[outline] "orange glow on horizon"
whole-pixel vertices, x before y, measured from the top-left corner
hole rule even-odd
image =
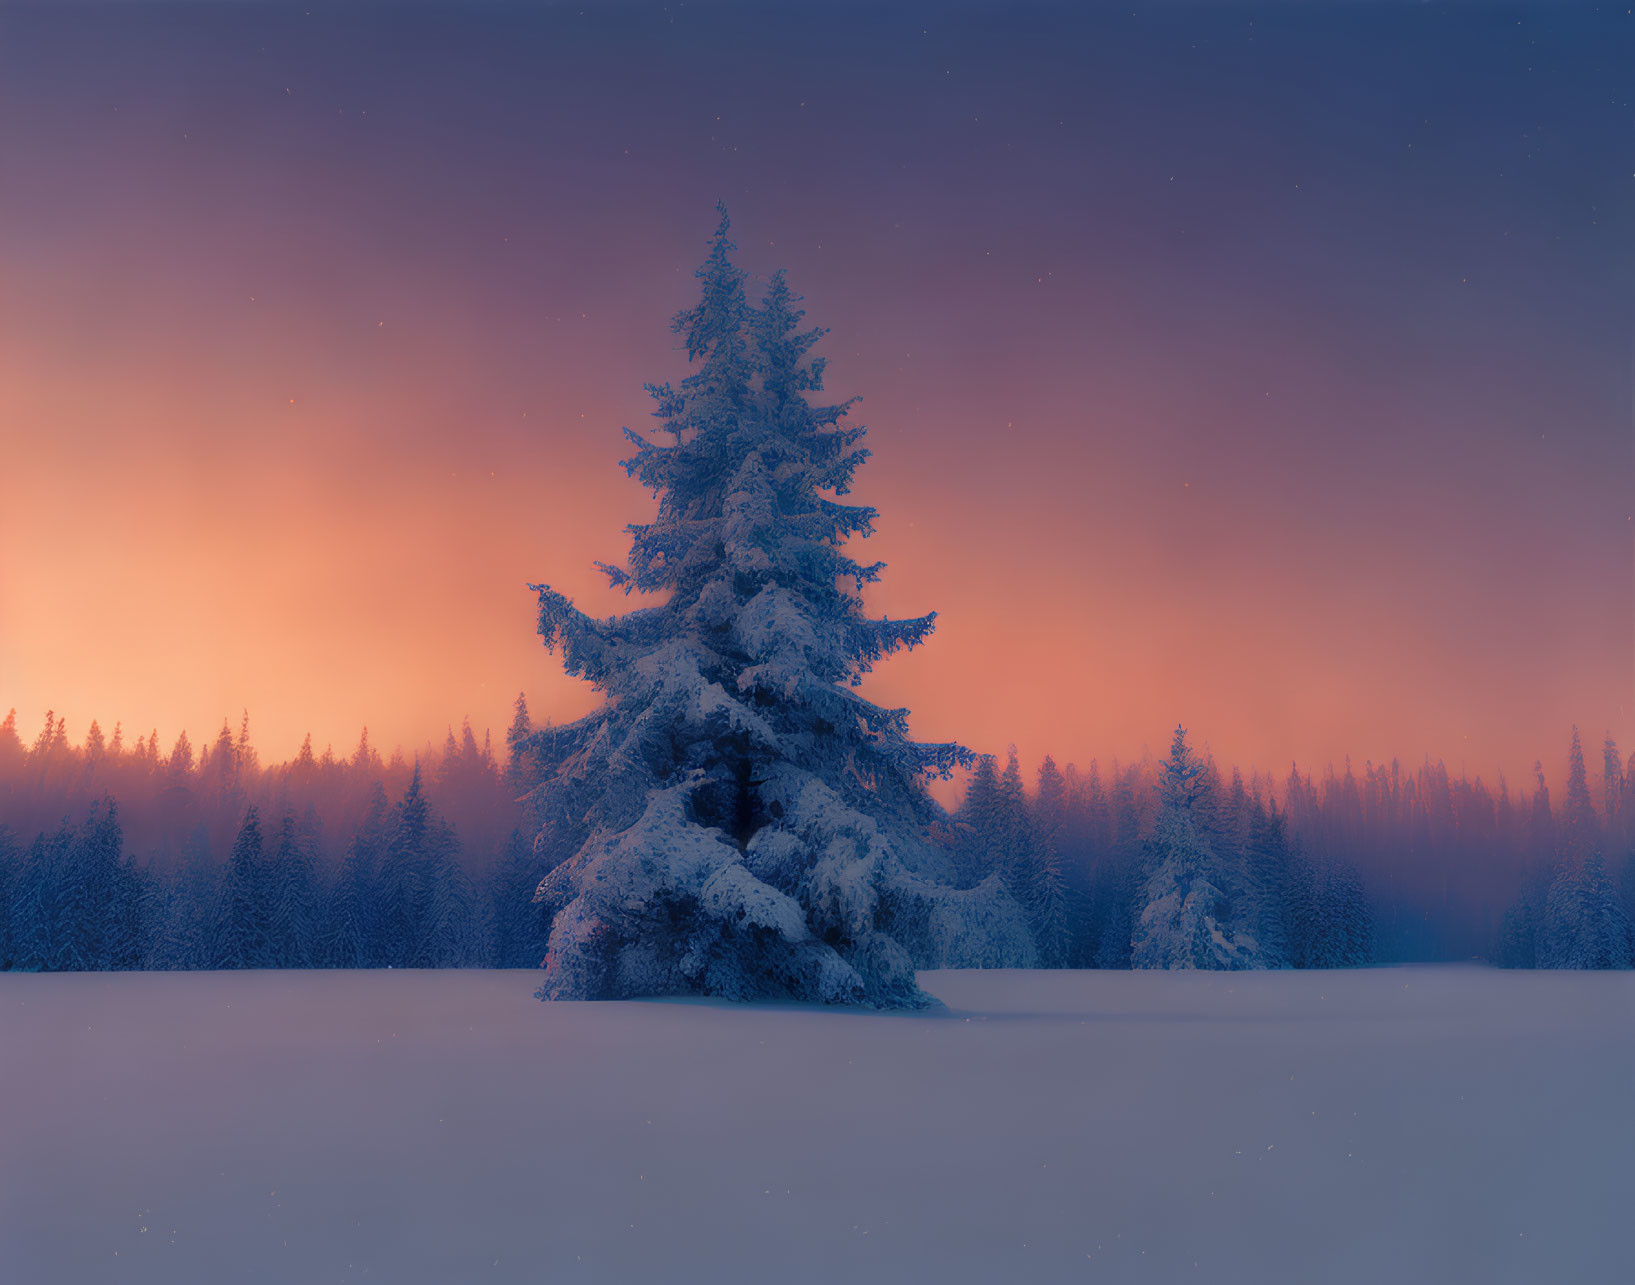
[[[414,751],[466,717],[501,738],[517,691],[526,690],[534,717],[576,718],[597,700],[539,647],[526,580],[545,579],[596,612],[630,609],[590,565],[623,554],[623,525],[650,512],[650,500],[618,469],[618,423],[641,424],[645,410],[633,371],[675,365],[649,325],[624,354],[552,372],[512,400],[481,400],[494,379],[461,345],[409,338],[361,368],[327,369],[297,341],[278,354],[288,378],[251,380],[229,360],[183,374],[162,354],[131,354],[86,380],[77,354],[11,349],[0,361],[10,422],[50,426],[22,437],[4,517],[3,567],[0,706],[16,705],[25,739],[50,707],[66,717],[76,741],[92,718],[125,724],[127,743],[156,726],[166,747],[184,728],[196,745],[245,708],[264,757],[291,757],[306,734],[347,754],[366,725],[376,746]],[[1116,425],[1079,439],[984,427],[985,406],[947,395],[932,414],[922,389],[896,388],[879,362],[836,354],[836,376],[867,390],[875,458],[860,475],[858,496],[882,510],[871,554],[890,563],[870,606],[895,616],[939,610],[939,629],[925,648],[885,663],[867,687],[874,700],[911,708],[916,735],[998,753],[1015,741],[1028,764],[1161,755],[1177,720],[1225,762],[1286,774],[1288,766],[1443,757],[1453,770],[1523,780],[1534,757],[1554,765],[1575,720],[1593,745],[1605,727],[1630,740],[1627,674],[1583,645],[1597,638],[1596,604],[1561,594],[1559,609],[1504,620],[1512,645],[1486,619],[1461,625],[1441,576],[1375,552],[1391,528],[1295,527],[1307,505],[1282,514],[1240,508],[1231,486],[1173,486],[1166,460],[1142,455],[1160,425],[1122,407]],[[1562,659],[1518,671],[1513,644]],[[986,396],[1002,402],[1008,380],[999,370]],[[483,425],[477,453],[461,423]]]

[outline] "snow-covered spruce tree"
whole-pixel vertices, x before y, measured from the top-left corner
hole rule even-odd
[[[1245,969],[1265,966],[1255,941],[1246,934],[1235,934],[1220,920],[1222,897],[1217,859],[1195,813],[1200,804],[1205,767],[1186,743],[1184,729],[1178,726],[1160,783],[1162,805],[1149,840],[1145,903],[1134,931],[1130,963],[1133,968],[1174,969]]]
[[[627,566],[602,568],[616,587],[664,596],[662,603],[605,620],[589,618],[553,589],[539,585],[539,632],[568,670],[605,691],[607,704],[581,721],[530,733],[525,744],[543,783],[529,795],[542,856],[571,851],[542,881],[535,897],[552,919],[541,998],[601,998],[676,993],[882,1006],[925,1006],[915,966],[1031,965],[1035,952],[1024,918],[995,876],[964,892],[947,885],[947,860],[925,837],[939,811],[922,781],[971,759],[959,745],[912,743],[904,711],[876,707],[853,690],[878,659],[925,640],[935,619],[870,620],[858,595],[882,570],[853,560],[846,540],[871,533],[876,511],[841,500],[865,458],[862,428],[844,423],[850,405],[808,401],[823,385],[824,359],[808,357],[823,330],[802,329],[798,298],[777,273],[758,308],[748,303],[724,211],[700,279],[701,299],[673,322],[697,368],[677,386],[649,386],[664,433],[653,440],[626,430],[636,449],[624,467],[658,496],[656,520],[634,526]]]

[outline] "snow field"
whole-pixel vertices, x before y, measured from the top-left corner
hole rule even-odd
[[[0,1280],[29,1285],[106,1282],[758,1282],[883,1281],[1604,1282],[1623,1279],[1630,1256],[1628,1167],[1635,1151],[1635,974],[1504,973],[1454,968],[1305,973],[931,972],[920,979],[949,1009],[928,1014],[884,1014],[693,1001],[538,1004],[534,971],[0,975]]]

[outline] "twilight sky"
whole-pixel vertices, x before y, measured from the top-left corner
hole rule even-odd
[[[869,694],[913,709],[920,736],[1075,760],[1162,751],[1178,719],[1224,759],[1274,769],[1400,755],[1518,777],[1540,755],[1557,781],[1569,722],[1635,741],[1635,607],[1631,383],[1635,248],[1635,21],[1623,5],[1037,6],[808,4],[83,5],[0,6],[0,699],[31,733],[49,705],[81,736],[89,719],[203,739],[246,706],[264,755],[290,755],[301,740],[418,744],[466,716],[501,733],[519,688],[539,715],[577,716],[595,700],[539,646],[525,580],[549,580],[589,609],[627,609],[590,564],[618,560],[652,500],[618,468],[622,426],[648,423],[643,383],[686,373],[670,330],[724,198],[755,281],[782,265],[829,337],[830,392],[859,395],[875,453],[856,494],[881,508],[879,612],[942,612],[932,643],[881,668]]]

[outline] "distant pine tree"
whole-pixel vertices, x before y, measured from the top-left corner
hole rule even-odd
[[[16,726],[16,710],[12,707],[0,725],[0,775],[9,776],[16,771],[25,758],[25,750]]]
[[[1603,741],[1603,774],[1604,816],[1610,831],[1613,824],[1621,815],[1623,795],[1625,786],[1623,763],[1616,743],[1609,729]]]
[[[549,924],[532,899],[533,891],[548,871],[547,863],[533,852],[532,846],[519,831],[514,831],[508,840],[501,859],[490,870],[488,880],[488,899],[493,927],[492,966],[499,968],[534,968],[543,966]]]
[[[1131,955],[1132,967],[1170,969],[1235,969],[1261,966],[1257,945],[1247,934],[1235,934],[1221,918],[1223,897],[1217,878],[1218,862],[1194,812],[1206,794],[1205,766],[1186,743],[1184,728],[1177,727],[1161,785],[1163,803],[1148,848],[1144,906],[1135,929]]]
[[[958,828],[955,850],[956,876],[961,887],[973,887],[997,870],[1005,827],[1000,799],[998,769],[993,755],[982,755],[977,759],[956,818]]]
[[[10,909],[9,924],[14,969],[33,972],[46,971],[57,967],[62,953],[57,943],[66,933],[67,911],[62,895],[68,884],[68,853],[73,840],[73,833],[65,824],[52,834],[41,833],[30,843],[21,860]]]
[[[1550,891],[1562,869],[1562,864],[1554,853],[1535,853],[1522,877],[1521,886],[1514,902],[1506,911],[1501,922],[1495,953],[1495,960],[1502,968],[1541,968],[1544,926]]]
[[[1038,788],[1032,813],[1031,833],[1036,871],[1031,881],[1030,922],[1039,951],[1040,964],[1045,967],[1066,967],[1074,940],[1073,914],[1075,909],[1064,865],[1063,849],[1068,801],[1066,780],[1051,756],[1046,756],[1039,770]]]
[[[12,921],[18,902],[21,873],[16,842],[9,828],[0,824],[0,971],[8,971],[17,968]]]
[[[1344,968],[1363,967],[1373,962],[1373,926],[1362,879],[1355,867],[1339,862],[1326,872],[1323,885],[1321,922],[1324,928],[1324,940],[1320,943],[1319,953],[1326,967]]]
[[[1538,784],[1531,827],[1532,861],[1514,905],[1505,914],[1494,955],[1502,966],[1559,969],[1624,969],[1635,963],[1635,940],[1631,931],[1631,887],[1620,888],[1608,872],[1601,848],[1603,836],[1613,836],[1612,811],[1621,800],[1623,782],[1616,747],[1609,736],[1603,750],[1609,818],[1604,833],[1593,807],[1578,728],[1571,729],[1566,797],[1558,817],[1552,817],[1541,766],[1535,764]],[[1541,848],[1553,837],[1554,845]]]
[[[533,730],[524,693],[519,693],[514,706],[514,718],[508,730],[506,739],[508,748],[506,778],[512,789],[522,791],[532,788],[537,784],[528,768],[528,761],[524,749]]]
[[[139,965],[143,942],[143,891],[140,879],[123,860],[123,834],[114,800],[106,799],[92,809],[70,847],[62,873],[69,883],[64,896],[67,910],[58,969],[131,969]]]
[[[1269,808],[1256,799],[1253,804],[1245,844],[1243,921],[1258,943],[1265,966],[1271,968],[1291,966],[1294,962],[1291,938],[1289,890],[1294,864],[1285,819],[1273,803]]]
[[[318,901],[314,852],[292,813],[286,812],[281,820],[267,867],[268,893],[268,966],[276,968],[308,968],[313,966],[318,924]]]
[[[1118,771],[1116,762],[1110,808],[1113,836],[1109,858],[1094,886],[1092,896],[1097,920],[1095,965],[1104,969],[1132,968],[1132,946],[1139,917],[1144,906],[1145,874],[1142,867],[1144,843],[1140,813],[1136,805],[1133,770]]]
[[[1493,961],[1500,967],[1518,969],[1529,969],[1537,967],[1538,957],[1536,935],[1537,927],[1543,916],[1519,899],[1505,913],[1500,928]]]
[[[998,850],[994,854],[996,866],[1007,889],[1028,914],[1030,924],[1036,920],[1039,900],[1037,884],[1039,868],[1037,843],[1016,748],[1013,744],[1008,750],[1006,766],[998,781]]]
[[[458,861],[450,856],[435,871],[424,931],[424,967],[465,968],[486,966],[492,949],[493,929],[486,901],[479,898],[473,882]]]
[[[1571,730],[1567,791],[1560,821],[1560,849],[1563,859],[1570,863],[1580,863],[1597,845],[1598,825],[1588,785],[1586,766],[1579,731],[1576,725]]]
[[[379,871],[389,839],[387,796],[380,782],[375,782],[366,815],[348,849],[332,889],[325,912],[318,953],[321,966],[343,969],[384,967],[388,954],[381,923]]]
[[[152,966],[159,969],[193,970],[211,967],[210,938],[213,914],[219,894],[217,865],[211,856],[208,832],[202,822],[197,825],[184,846],[181,860],[160,903],[161,918],[153,949]]]
[[[1579,863],[1563,865],[1549,893],[1538,951],[1538,965],[1543,968],[1585,970],[1627,969],[1632,966],[1630,921],[1617,891],[1608,875],[1599,852],[1592,852]]]
[[[1298,969],[1309,969],[1327,966],[1322,947],[1325,930],[1323,920],[1325,908],[1322,902],[1317,871],[1302,854],[1290,853],[1287,875],[1280,900],[1281,920],[1287,944],[1287,953],[1290,965]]]
[[[426,968],[444,966],[444,960],[469,958],[471,950],[480,950],[480,935],[469,919],[474,898],[460,884],[461,877],[454,859],[459,847],[453,830],[430,808],[418,764],[402,801],[394,808],[380,881],[380,920],[387,962],[398,967]]]
[[[209,948],[210,967],[217,969],[267,968],[272,966],[270,883],[258,810],[251,806],[237,835],[218,892]]]
[[[54,834],[39,834],[10,878],[5,934],[13,967],[30,971],[89,971],[140,967],[147,951],[150,910],[149,881],[125,859],[116,803],[106,798],[91,807],[83,824],[76,829],[65,825]]]

